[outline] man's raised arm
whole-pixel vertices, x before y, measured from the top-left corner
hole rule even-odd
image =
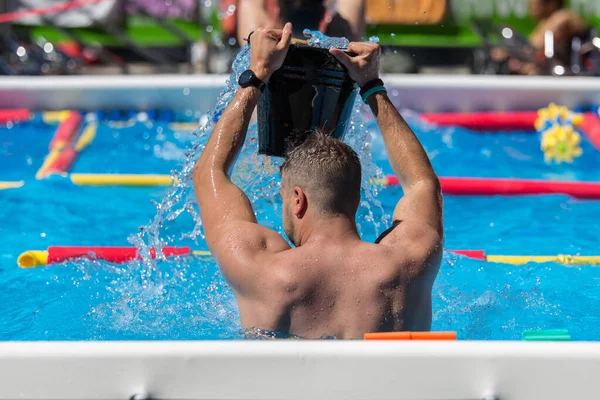
[[[271,30],[259,28],[252,36],[250,72],[251,70],[255,77],[247,76],[247,84],[240,88],[218,121],[194,169],[193,180],[208,246],[215,253],[221,251],[226,253],[228,249],[220,249],[219,245],[225,236],[229,237],[235,229],[231,229],[231,223],[257,223],[249,198],[230,180],[229,174],[244,143],[250,119],[261,94],[261,81],[266,83],[272,73],[282,65],[288,50],[292,34],[291,26],[287,24],[284,30]]]
[[[378,79],[380,49],[378,45],[369,43],[350,43],[347,54],[338,49],[332,49],[331,53],[348,68],[350,75],[364,91],[363,95],[367,100],[376,118],[382,134],[390,163],[402,186],[405,195],[398,203],[395,209],[393,217],[395,221],[411,221],[425,223],[434,229],[439,235],[443,237],[442,210],[442,198],[439,181],[422,146],[410,128],[396,109],[381,86],[373,83]]]

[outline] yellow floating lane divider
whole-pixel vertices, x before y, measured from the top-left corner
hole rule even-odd
[[[173,131],[194,131],[199,129],[199,123],[197,122],[174,122],[176,123],[172,123],[168,124],[169,129]]]
[[[90,174],[74,173],[69,175],[70,180],[75,184],[81,186],[136,186],[140,187],[163,186],[169,186],[174,183],[174,179],[169,175],[130,174]]]
[[[0,190],[9,189],[15,189],[23,187],[25,183],[24,181],[0,181]]]
[[[81,134],[78,139],[73,149],[78,153],[79,153],[92,143],[95,138],[98,125],[95,123],[91,123],[86,126]]]
[[[533,262],[534,263],[557,263],[565,265],[600,265],[600,256],[575,256],[567,255],[545,256],[512,256],[506,255],[502,256],[498,255],[486,255],[486,261],[496,263],[502,263],[516,265],[521,265]]]
[[[42,114],[42,118],[45,123],[50,124],[56,123],[60,123],[66,119],[69,115],[70,111],[68,110],[63,110],[61,111],[51,111],[43,112]]]
[[[56,163],[58,158],[62,152],[62,148],[60,149],[54,149],[50,150],[40,168],[36,173],[35,178],[39,180],[47,176],[49,168]]]
[[[44,266],[48,265],[48,250],[29,250],[19,255],[17,263],[20,268],[32,268],[40,266]]]

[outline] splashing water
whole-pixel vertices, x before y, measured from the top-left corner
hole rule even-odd
[[[321,48],[327,49],[336,48],[343,50],[347,50],[350,42],[347,38],[334,37],[330,37],[326,35],[319,31],[315,31],[307,29],[303,31],[304,36],[308,38],[308,45],[312,47]],[[367,42],[370,43],[379,43],[379,38],[376,36],[371,36]]]
[[[309,46],[328,49],[335,48],[346,50],[349,44],[349,40],[345,38],[335,37],[330,37],[324,34],[319,31],[314,31],[306,29],[303,32],[304,36],[308,38],[308,42]]]
[[[108,289],[114,296],[114,302],[93,308],[92,313],[101,315],[96,320],[111,320],[111,328],[139,333],[151,326],[155,337],[157,332],[172,335],[170,327],[173,323],[173,318],[186,319],[186,325],[196,326],[200,335],[209,323],[232,326],[224,335],[239,337],[239,323],[232,294],[216,267],[212,259],[200,261],[191,257],[166,260],[160,249],[166,245],[178,244],[182,240],[194,240],[196,244],[203,238],[201,218],[196,208],[192,179],[193,168],[207,141],[209,134],[223,112],[236,93],[238,76],[249,66],[249,47],[245,46],[239,53],[232,66],[233,71],[208,118],[197,130],[195,139],[185,153],[186,158],[182,169],[171,172],[175,183],[166,193],[160,202],[155,202],[156,214],[147,225],[139,228],[139,232],[130,236],[128,240],[139,249],[141,259],[124,267],[113,281]],[[246,142],[238,158],[232,180],[247,194],[253,205],[259,222],[282,233],[280,204],[277,200],[279,185],[278,175],[280,160],[258,154],[257,124],[252,124],[249,129]],[[362,102],[356,101],[344,140],[358,152],[363,167],[362,196],[357,222],[360,234],[362,224],[373,226],[377,236],[382,221],[386,225],[388,219],[384,212],[380,201],[376,200],[379,187],[372,183],[381,181],[383,171],[373,162],[370,149],[372,137],[363,120],[368,116]],[[179,302],[180,294],[173,287],[181,288],[182,281],[189,285],[191,290],[210,291],[211,295],[208,302],[192,296],[196,301]],[[213,272],[212,280],[199,277],[198,281],[211,281],[203,284],[191,282],[190,276],[207,275]],[[177,262],[177,273],[165,270],[164,265]],[[342,41],[322,40],[319,45],[339,45]],[[205,267],[205,271],[181,272],[198,267],[198,263]],[[157,258],[153,259],[150,254],[151,247],[157,248]],[[178,235],[169,234],[169,230],[176,231]],[[277,221],[273,221],[273,215],[277,215]]]

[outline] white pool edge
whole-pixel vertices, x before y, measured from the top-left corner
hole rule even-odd
[[[182,341],[174,342],[0,342],[0,399],[128,399],[135,394],[147,394],[156,399],[259,399],[263,400],[306,399],[317,400],[358,399],[381,400],[426,399],[479,399],[493,394],[499,399],[573,399],[598,397],[597,378],[600,374],[600,343],[462,342],[263,341]]]
[[[210,110],[228,77],[221,75],[142,75],[138,76],[78,76],[44,77],[1,77],[0,82],[0,108],[28,108],[34,110],[78,109],[82,110],[117,109],[129,108],[141,110],[155,108]],[[600,79],[590,78],[522,77],[496,76],[387,75],[383,78],[397,106],[426,112],[448,111],[515,110],[540,108],[554,102],[571,107],[600,103]]]

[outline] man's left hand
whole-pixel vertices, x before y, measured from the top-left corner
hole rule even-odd
[[[288,51],[292,36],[292,27],[291,23],[287,23],[282,30],[259,28],[251,35],[250,39],[251,59],[250,68],[258,78],[266,82],[268,81],[273,72],[280,68],[284,61]]]

